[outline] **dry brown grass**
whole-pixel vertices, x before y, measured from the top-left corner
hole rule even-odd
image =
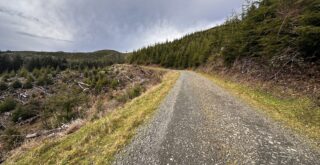
[[[175,83],[179,76],[179,72],[170,72],[165,75],[162,83],[151,89],[141,96],[128,103],[123,107],[112,112],[106,117],[96,121],[88,123],[78,131],[74,133],[57,140],[49,140],[37,147],[26,151],[15,154],[4,163],[7,164],[90,164],[93,162],[96,164],[110,164],[113,159],[115,154],[124,147],[135,134],[137,127],[149,120],[162,101]]]
[[[71,122],[68,127],[64,133],[65,134],[70,134],[75,132],[81,128],[85,123],[85,121],[81,119],[77,119],[77,120]]]
[[[211,80],[216,84],[228,90],[245,101],[256,107],[264,112],[275,120],[283,123],[299,133],[304,136],[305,135],[314,141],[316,146],[320,147],[320,108],[311,98],[301,96],[293,98],[291,97],[278,97],[277,94],[272,94],[253,86],[250,86],[235,82],[227,80],[224,78],[216,75],[202,74]],[[272,91],[271,87],[269,90]]]

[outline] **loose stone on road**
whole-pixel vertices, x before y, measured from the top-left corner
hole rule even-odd
[[[299,136],[284,128],[264,115],[233,96],[207,79],[193,72],[182,71],[180,77],[175,86],[171,91],[155,114],[153,119],[147,124],[139,129],[137,134],[129,145],[117,155],[114,164],[134,164],[138,165],[151,164],[180,164],[184,165],[195,164],[288,164],[292,165],[297,164],[319,164],[320,156],[319,152],[312,148]]]

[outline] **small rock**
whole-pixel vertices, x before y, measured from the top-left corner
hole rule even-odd
[[[5,112],[4,115],[7,116],[11,116],[13,114],[10,112]]]

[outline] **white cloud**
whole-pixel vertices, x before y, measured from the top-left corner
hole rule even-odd
[[[188,34],[198,31],[205,30],[218,25],[222,24],[225,20],[219,20],[221,21],[209,22],[200,22],[189,28],[181,29],[180,29],[171,24],[166,21],[162,21],[148,28],[140,28],[144,30],[143,37],[137,39],[141,41],[138,44],[134,45],[132,49],[136,49],[141,47],[143,44],[143,46],[147,46],[151,45],[155,43],[162,43],[168,41],[172,41],[176,39],[178,39]]]
[[[61,41],[65,40],[69,41],[73,39],[73,35],[68,26],[64,26],[65,23],[61,21],[57,14],[52,10],[50,8],[54,9],[58,7],[57,5],[61,5],[63,4],[49,3],[52,1],[43,1],[35,0],[25,1],[17,0],[13,0],[9,2],[0,1],[0,12],[2,22],[7,22],[7,24],[3,24],[0,26],[7,26],[8,28],[15,29],[15,31],[21,34],[30,34],[29,37],[34,36],[38,36],[39,38],[44,37],[42,38],[61,40]]]
[[[38,0],[0,0],[0,49],[17,49],[22,50],[26,49],[43,50],[86,51],[91,51],[99,49],[114,49],[122,51],[136,49],[140,47],[181,37],[186,34],[211,27],[218,23],[231,13],[232,9],[239,9],[244,0],[166,0],[92,0],[78,0],[74,1],[70,0],[54,0],[50,1]]]

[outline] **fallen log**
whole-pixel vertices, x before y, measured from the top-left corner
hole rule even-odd
[[[19,123],[18,122],[19,125],[32,124],[35,120],[39,118],[41,116],[35,116],[31,118],[30,118]]]
[[[38,133],[34,133],[32,134],[27,134],[26,137],[28,139],[38,137],[40,135]]]

